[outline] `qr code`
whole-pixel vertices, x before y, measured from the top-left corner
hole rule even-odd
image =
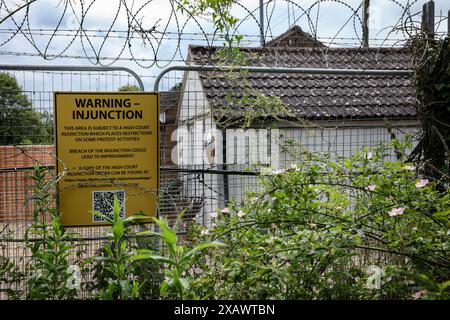
[[[121,190],[110,190],[106,191],[93,191],[92,203],[93,219],[94,222],[103,222],[108,221],[103,217],[95,214],[95,212],[99,212],[104,215],[112,219],[114,215],[113,211],[114,203],[114,196],[117,196],[120,207],[121,208],[120,215],[121,218],[125,218],[125,201],[124,203],[125,195],[125,191]]]

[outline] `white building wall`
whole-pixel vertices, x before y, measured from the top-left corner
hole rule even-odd
[[[272,168],[287,168],[293,163],[300,161],[298,156],[301,150],[318,153],[328,156],[335,160],[344,157],[350,157],[361,150],[366,147],[373,148],[382,143],[387,143],[391,141],[390,134],[382,124],[370,123],[367,122],[359,123],[355,121],[354,126],[343,127],[301,128],[279,129],[279,142],[278,151],[269,155],[270,160]],[[259,187],[257,181],[254,177],[242,176],[235,176],[229,177],[229,188],[230,199],[240,202],[245,198],[245,193],[251,191],[257,191]],[[258,140],[247,140],[248,134],[234,135],[240,138],[240,146],[239,151],[247,155],[257,151],[259,147]],[[405,134],[417,134],[420,130],[418,126],[406,126],[402,127],[394,127],[393,130],[397,139],[401,141],[405,139]],[[232,159],[245,159],[247,162],[245,164],[237,162],[229,167],[237,170],[255,169],[257,163],[249,161],[249,157],[239,157],[227,154],[227,158]],[[393,152],[385,159],[392,161],[397,160]],[[232,148],[227,146],[227,152],[232,152]],[[287,149],[282,147],[289,141],[293,142],[287,144]],[[273,146],[267,148],[273,150]],[[364,123],[365,127],[360,126]]]
[[[321,153],[325,155],[329,155],[334,159],[342,157],[350,157],[361,150],[366,147],[373,148],[382,143],[389,143],[391,139],[390,133],[382,124],[353,121],[354,126],[321,128],[280,129],[281,143],[282,144],[289,140],[294,141],[294,145],[302,146],[309,151]],[[414,135],[421,131],[419,126],[406,125],[393,128],[393,132],[398,140],[404,141],[406,133]],[[294,160],[284,152],[281,152],[282,163],[287,164]],[[395,155],[392,153],[386,160],[395,160]]]
[[[363,121],[356,120],[335,122],[331,121],[325,124],[315,123],[313,127],[305,128],[283,128],[271,130],[264,129],[230,130],[226,132],[218,131],[214,122],[197,72],[186,72],[180,111],[178,119],[179,127],[173,137],[177,142],[177,147],[173,150],[179,166],[187,169],[216,170],[254,170],[261,166],[276,168],[288,167],[296,158],[284,151],[283,145],[290,140],[294,146],[300,146],[306,150],[330,155],[334,158],[351,156],[365,147],[373,148],[379,144],[388,142],[392,139],[383,122]],[[223,174],[191,173],[182,175],[184,182],[186,195],[193,198],[198,197],[204,198],[204,204],[202,210],[197,218],[208,226],[211,222],[210,213],[225,206],[225,198],[239,202],[245,198],[245,193],[251,191],[257,191],[260,186],[256,177],[229,174],[225,179]],[[413,134],[419,132],[419,125],[411,123],[394,123],[393,130],[398,140],[403,140],[406,133]],[[222,140],[226,140],[225,153],[225,164],[223,152]],[[395,160],[395,156],[391,154],[391,160]]]
[[[186,72],[185,76],[184,85],[178,118],[179,125],[172,138],[178,143],[172,152],[172,158],[178,166],[187,170],[206,170],[217,169],[217,159],[221,159],[222,155],[221,144],[221,137],[217,137],[216,130],[216,126],[212,119],[208,103],[203,90],[202,85],[197,72]],[[204,199],[203,207],[197,217],[197,219],[207,225],[210,224],[210,213],[217,208],[223,205],[223,187],[222,176],[215,174],[203,174],[198,172],[185,172],[180,174],[184,182],[184,187],[186,195],[192,199],[200,198]]]

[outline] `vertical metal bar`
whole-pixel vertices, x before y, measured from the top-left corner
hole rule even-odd
[[[227,167],[227,156],[226,147],[227,149],[226,140],[226,136],[225,129],[222,135],[222,147],[223,169],[225,172],[228,168]],[[229,200],[229,178],[226,172],[223,176],[224,197],[224,202],[225,206],[228,202]]]
[[[447,23],[448,27],[447,36],[450,37],[450,9],[448,12],[448,16]]]
[[[423,5],[422,20],[422,30],[427,33],[430,38],[434,38],[435,16],[434,18],[435,12],[435,8],[434,1],[431,0]]]
[[[260,30],[260,45],[262,48],[265,44],[264,27],[264,5],[263,0],[260,0],[259,3],[259,10],[260,18],[259,16]]]
[[[368,46],[369,48],[369,16],[370,0],[364,0],[363,11],[363,33],[362,37],[363,43],[363,47],[367,48]]]
[[[292,27],[291,26],[290,19],[290,4],[291,3],[287,2],[288,20],[288,28]]]

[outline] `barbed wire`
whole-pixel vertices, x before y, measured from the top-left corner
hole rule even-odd
[[[35,35],[50,35],[54,33],[55,36],[71,36],[78,31],[74,29],[62,29],[54,32],[54,29],[37,28],[29,30],[31,32]],[[201,33],[187,32],[181,35],[181,39],[186,40],[198,40],[200,37],[206,35]],[[90,33],[90,37],[94,38],[98,37],[103,39],[104,35],[98,33],[105,33],[109,30],[101,29],[88,29],[83,32]],[[329,40],[333,39],[342,40],[356,40],[360,41],[362,39],[355,37],[340,37],[322,36],[318,36],[317,39]],[[121,33],[125,34],[127,30],[115,30],[113,35],[108,36],[111,38],[116,38],[123,39],[130,38],[126,35],[121,35]],[[175,35],[179,35],[174,32],[165,32],[165,40],[175,40],[180,39]],[[8,28],[0,28],[0,33],[9,34],[15,33],[16,29]],[[253,34],[245,33],[247,34],[240,34],[246,38],[257,38],[259,42],[260,34]],[[383,41],[387,38],[369,37],[369,40],[376,41]],[[405,38],[399,37],[394,38],[389,38],[389,40],[405,40]],[[436,31],[436,34],[446,34],[446,31]],[[269,41],[276,38],[276,36],[266,37]],[[212,33],[206,33],[207,36],[211,37],[216,35]],[[448,17],[442,16],[440,21],[445,21]],[[225,33],[218,36],[221,39],[225,37]],[[140,36],[134,36],[134,38],[140,38]]]
[[[114,1],[92,0],[62,0],[54,5],[51,18],[42,12],[49,8],[49,4],[40,0],[26,0],[18,3],[12,0],[0,0],[0,50],[0,55],[25,56],[39,56],[47,60],[63,58],[84,59],[95,65],[110,65],[120,61],[132,61],[142,68],[164,67],[174,62],[184,62],[187,58],[186,44],[197,43],[207,46],[222,46],[226,35],[215,28],[208,14],[198,15],[185,9],[183,1],[177,0],[158,1],[154,0]],[[313,38],[324,42],[329,47],[337,46],[350,47],[362,46],[363,1],[319,0],[312,1],[274,0],[267,0],[262,3],[265,14],[264,28],[265,40],[272,40],[280,34],[278,26],[286,20],[286,6],[291,8],[289,15],[290,25],[300,24]],[[418,13],[413,11],[419,0],[398,1],[394,0],[385,0],[384,3],[399,10],[391,26],[377,26],[378,34],[368,39],[374,46],[398,46],[409,38],[408,30],[419,29],[420,23],[416,17]],[[230,33],[242,35],[248,46],[258,46],[260,25],[259,18],[260,7],[249,1],[236,1],[232,5],[231,13],[239,19],[235,29]],[[319,35],[318,30],[324,23],[321,18],[322,13],[339,11],[339,21],[333,25],[334,35]],[[19,42],[22,52],[10,49]],[[441,24],[447,17],[439,16],[437,24]],[[107,10],[98,8],[107,5]]]

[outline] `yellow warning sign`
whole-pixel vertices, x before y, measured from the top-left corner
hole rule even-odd
[[[61,213],[62,224],[66,226],[79,226],[102,225],[107,223],[104,216],[94,215],[95,210],[107,216],[112,210],[114,195],[118,198],[122,208],[121,215],[125,217],[141,212],[149,216],[156,216],[156,203],[159,178],[159,98],[157,93],[118,92],[105,93],[55,92],[54,98],[55,116],[55,138],[57,158],[57,173],[62,176],[58,184],[58,206]]]

